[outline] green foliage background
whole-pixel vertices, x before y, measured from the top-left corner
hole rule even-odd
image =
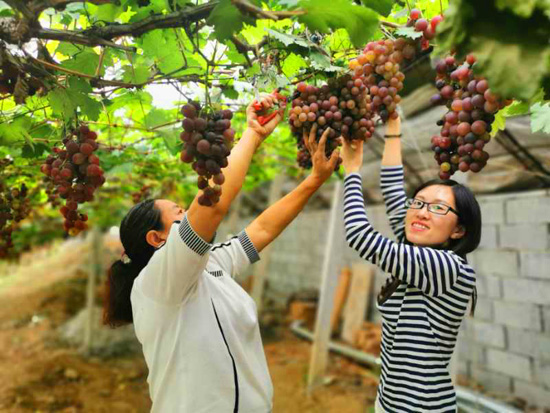
[[[12,97],[3,96],[0,101],[0,157],[11,157],[15,161],[1,178],[11,187],[25,182],[33,191],[34,211],[30,221],[16,234],[17,248],[61,235],[61,221],[56,210],[47,205],[39,167],[53,146],[61,144],[64,126],[83,120],[98,132],[101,148],[98,154],[107,175],[107,183],[98,193],[96,201],[87,207],[92,224],[105,228],[117,224],[132,203],[131,194],[144,185],[152,185],[154,197],[168,197],[187,204],[196,193],[196,176],[188,166],[179,161],[180,106],[194,98],[214,107],[229,107],[237,112],[232,124],[241,133],[245,123],[244,110],[256,90],[269,91],[277,87],[292,89],[292,84],[302,79],[312,82],[321,82],[340,73],[366,42],[384,36],[380,20],[402,25],[407,21],[408,5],[419,8],[425,17],[430,18],[444,11],[445,20],[438,29],[435,53],[442,55],[455,48],[460,55],[474,52],[480,61],[479,73],[487,77],[494,91],[519,100],[507,109],[499,119],[501,125],[505,116],[532,113],[532,128],[550,133],[550,63],[550,0],[499,0],[482,2],[471,0],[440,1],[436,0],[403,1],[381,0],[309,0],[255,1],[120,0],[109,4],[98,1],[70,2],[62,11],[47,7],[39,16],[41,27],[91,36],[99,30],[139,23],[152,17],[166,17],[210,6],[210,10],[204,18],[113,39],[114,47],[41,39],[42,53],[34,39],[25,46],[11,43],[10,51],[46,73],[47,93],[26,98],[26,103],[17,105]],[[276,173],[301,174],[295,167],[296,146],[286,125],[281,125],[256,156],[244,189],[249,190],[273,178]],[[163,85],[177,91],[179,97],[171,109],[155,108],[151,85]],[[21,18],[21,12],[0,1],[0,19]]]

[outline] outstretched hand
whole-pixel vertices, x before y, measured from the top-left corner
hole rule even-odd
[[[325,182],[331,176],[335,169],[339,158],[339,149],[334,150],[329,158],[327,158],[325,150],[326,150],[326,143],[331,129],[327,128],[322,135],[318,143],[316,142],[317,124],[314,124],[311,129],[308,137],[308,133],[304,130],[303,137],[304,144],[309,152],[311,156],[313,166],[312,175],[315,178],[321,183]]]
[[[247,107],[246,111],[248,128],[252,130],[258,134],[263,142],[274,130],[283,118],[284,114],[284,102],[280,102],[275,96],[268,94],[261,94],[260,103],[265,110],[268,110],[274,107],[275,105],[280,103],[281,108],[278,111],[276,116],[264,125],[260,125],[258,119],[258,115],[254,106],[255,100]]]
[[[358,172],[363,162],[363,146],[364,142],[360,140],[347,141],[346,139],[342,139],[342,163],[346,174]]]

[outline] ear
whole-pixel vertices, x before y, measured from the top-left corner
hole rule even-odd
[[[161,232],[154,230],[150,230],[146,235],[146,239],[147,243],[155,248],[157,248],[166,241],[161,237]]]
[[[453,231],[453,232],[450,237],[452,239],[458,239],[462,238],[465,234],[466,233],[466,229],[461,225],[457,225]]]

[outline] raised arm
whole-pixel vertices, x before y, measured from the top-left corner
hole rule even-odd
[[[405,201],[407,197],[404,188],[404,173],[402,163],[401,144],[400,137],[401,131],[400,118],[389,120],[386,127],[386,132],[385,143],[381,167],[380,180],[381,191],[384,198],[387,213],[391,227],[398,240],[402,239],[404,232],[404,219],[406,214]]]
[[[369,261],[378,266],[383,270],[408,283],[415,286],[428,295],[437,296],[445,294],[456,282],[461,273],[466,276],[472,272],[456,254],[447,251],[437,250],[426,247],[418,247],[394,242],[384,237],[371,226],[366,214],[362,192],[362,183],[360,175],[356,173],[362,162],[362,145],[356,144],[354,149],[350,144],[344,142],[343,155],[343,164],[347,174],[344,187],[344,219],[347,243],[357,251],[362,258]]]
[[[157,303],[177,305],[186,298],[196,285],[210,258],[209,252],[213,249],[211,241],[221,221],[229,208],[231,203],[240,190],[247,172],[252,156],[259,145],[273,130],[281,119],[282,113],[263,127],[259,125],[253,109],[251,105],[247,109],[248,127],[242,137],[232,150],[228,167],[223,171],[226,178],[221,199],[217,205],[212,207],[205,207],[198,205],[197,197],[179,224],[174,223],[171,227],[165,245],[154,254],[141,277],[137,279],[137,290]],[[272,106],[274,99],[270,97],[263,97],[262,104],[267,107]],[[247,237],[243,234],[241,241],[246,248]],[[242,252],[248,254],[253,260],[253,250]]]
[[[204,241],[211,241],[223,218],[227,213],[231,204],[241,189],[253,155],[258,147],[275,128],[282,118],[282,109],[274,119],[261,127],[252,104],[247,107],[247,128],[240,139],[234,147],[228,160],[228,166],[224,169],[225,181],[219,203],[211,207],[206,207],[199,205],[197,196],[192,203],[187,213],[187,219],[194,230]],[[264,95],[261,102],[264,107],[269,108],[277,102],[276,98],[269,95]]]
[[[332,174],[339,158],[339,151],[335,150],[332,154],[330,160],[325,157],[325,146],[330,129],[327,129],[322,136],[318,144],[315,140],[316,132],[316,127],[314,124],[309,136],[304,135],[304,139],[307,148],[311,155],[313,166],[312,173],[292,191],[267,209],[261,214],[246,228],[246,232],[256,249],[260,251],[273,241],[294,219],[302,210],[310,198]]]

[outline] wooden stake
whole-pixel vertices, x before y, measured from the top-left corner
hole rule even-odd
[[[348,294],[351,278],[352,273],[349,267],[344,267],[341,272],[338,281],[338,283],[334,298],[334,308],[332,313],[330,325],[331,325],[331,335],[335,333],[337,329]]]
[[[88,278],[86,298],[87,319],[84,331],[83,343],[81,349],[84,354],[89,354],[91,349],[93,333],[97,320],[95,310],[95,301],[96,283],[102,271],[102,245],[103,239],[100,230],[96,227],[94,227],[89,237],[91,242],[90,261],[90,267],[88,273]]]
[[[374,267],[368,263],[360,262],[352,264],[352,277],[350,289],[344,312],[344,323],[342,331],[342,339],[351,344],[354,342],[355,336],[358,329],[360,329],[365,319],[366,313],[368,309],[370,301],[372,285],[374,277]]]
[[[328,359],[328,355],[331,330],[331,317],[334,300],[334,295],[338,279],[335,275],[342,256],[343,234],[343,215],[341,210],[342,190],[342,183],[337,181],[334,187],[332,203],[327,235],[327,240],[325,246],[319,305],[317,311],[313,345],[310,361],[308,379],[308,394],[311,394],[314,388],[322,384]]]

